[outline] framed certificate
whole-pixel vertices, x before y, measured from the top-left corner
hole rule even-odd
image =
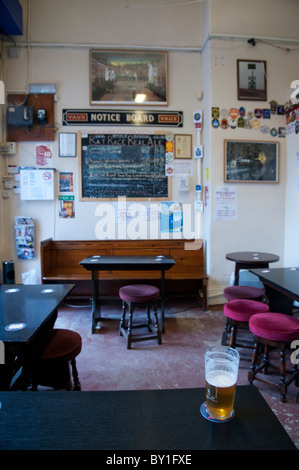
[[[76,133],[59,133],[59,157],[76,157]]]
[[[180,159],[191,159],[192,157],[192,135],[187,134],[187,135],[178,134],[176,135],[175,136],[175,158]]]

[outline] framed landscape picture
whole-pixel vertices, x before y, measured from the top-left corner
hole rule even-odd
[[[226,140],[224,142],[224,182],[269,183],[278,183],[279,179],[278,173],[279,165],[279,142],[256,141]]]
[[[90,50],[90,105],[167,105],[167,52],[146,51],[104,50]]]

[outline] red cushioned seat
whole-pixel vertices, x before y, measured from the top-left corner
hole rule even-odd
[[[34,391],[40,385],[56,388],[64,388],[68,390],[79,390],[81,389],[76,366],[76,358],[81,351],[82,343],[81,336],[77,333],[73,331],[64,329],[45,329],[39,333],[32,343],[28,347],[25,357],[24,369],[27,377],[30,377],[31,387]],[[74,384],[73,388],[70,374],[70,367],[71,365]]]
[[[224,305],[224,312],[225,316],[237,321],[242,322],[248,322],[251,316],[257,313],[262,313],[269,312],[269,308],[267,304],[257,301],[246,299],[242,299],[238,300],[232,300]]]
[[[119,293],[120,298],[125,301],[130,302],[142,303],[151,301],[159,299],[160,292],[159,288],[151,285],[128,285],[120,288]]]
[[[291,372],[291,377],[286,380],[286,376],[288,372],[285,365],[286,359],[286,352],[292,342],[299,339],[299,319],[282,313],[269,312],[252,316],[249,321],[249,326],[250,330],[254,335],[254,348],[252,356],[252,360],[250,370],[247,376],[250,384],[256,379],[262,380],[262,381],[279,388],[280,396],[282,402],[286,402],[286,395],[288,386],[294,381],[298,382],[298,372],[297,364],[293,364],[293,368]],[[276,384],[264,378],[270,365],[269,355],[271,347],[271,353],[274,347],[279,350],[279,367],[280,383]],[[262,371],[263,373],[262,379],[256,375]]]
[[[248,322],[251,316],[258,313],[268,312],[269,308],[267,304],[258,301],[247,299],[240,299],[236,300],[231,300],[224,305],[224,314],[226,317],[226,322],[222,337],[222,345],[228,345],[233,348],[237,346],[248,348],[253,348],[253,343],[252,338],[243,338],[241,341],[240,335],[237,336],[240,329],[244,329],[248,331]]]
[[[162,344],[162,339],[160,326],[157,314],[157,301],[160,295],[160,289],[151,285],[135,284],[137,285],[128,285],[120,288],[119,295],[122,300],[122,304],[123,312],[120,324],[119,334],[126,337],[127,345],[127,349],[131,349],[131,343],[133,342],[157,339],[158,344]],[[141,305],[139,304],[146,306],[147,310],[147,324],[133,325],[133,315],[136,305]],[[135,335],[133,336],[132,331],[133,327],[138,327],[142,327],[147,326],[148,330],[151,334]],[[152,330],[151,317],[150,315],[151,309],[152,307],[155,321],[155,334]],[[126,309],[129,305],[129,320],[127,324],[126,320]]]
[[[263,288],[259,288],[248,286],[241,286],[237,285],[235,286],[230,286],[225,288],[223,292],[224,297],[229,301],[237,299],[249,299],[258,301],[262,301],[264,299],[265,295],[265,291]]]
[[[291,342],[294,340],[299,339],[299,319],[285,314],[272,312],[270,313],[263,314],[251,317],[249,321],[249,327],[252,332],[255,335],[262,338],[275,341]]]

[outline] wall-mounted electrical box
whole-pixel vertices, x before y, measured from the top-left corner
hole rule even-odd
[[[9,105],[7,109],[7,125],[13,127],[30,127],[34,126],[34,108],[31,106],[17,106]]]
[[[16,143],[14,142],[2,142],[0,145],[0,154],[5,155],[15,155],[16,153]]]

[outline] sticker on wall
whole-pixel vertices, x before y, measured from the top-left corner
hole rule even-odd
[[[230,117],[234,120],[236,120],[239,115],[239,110],[236,108],[230,108],[229,113]]]
[[[228,120],[225,118],[224,117],[221,121],[221,128],[223,129],[227,129],[229,127]]]
[[[260,128],[260,131],[264,134],[268,134],[270,132],[270,128],[268,126],[264,125],[263,124]]]
[[[277,105],[278,105],[277,101],[273,100],[272,100],[269,102],[270,106],[271,114],[276,114],[277,109]]]
[[[59,203],[59,217],[62,218],[73,218],[75,217],[74,196],[59,195],[58,197]]]
[[[256,130],[259,129],[260,125],[260,121],[258,119],[254,119],[252,122],[252,128]]]
[[[41,166],[46,165],[48,164],[48,160],[52,158],[52,144],[45,145],[43,144],[39,144],[41,145],[36,145],[36,164]]]
[[[219,118],[219,107],[212,107],[212,116],[213,120],[215,118]]]
[[[278,133],[277,129],[276,128],[272,128],[270,131],[271,136],[276,137]]]
[[[239,114],[242,118],[243,117],[246,115],[246,111],[244,107],[243,106],[239,108]]]
[[[238,128],[244,128],[245,124],[245,121],[243,117],[239,117],[237,121]]]
[[[216,129],[218,128],[220,124],[218,118],[217,120],[216,118],[212,120],[212,126]]]
[[[285,137],[286,135],[286,128],[284,127],[279,127],[278,130],[278,136],[281,137]]]
[[[231,119],[229,123],[231,129],[236,129],[237,125],[237,121],[235,119]]]
[[[263,110],[259,108],[255,108],[257,109],[254,109],[254,116],[259,119],[263,117]]]
[[[270,119],[271,117],[271,110],[269,109],[263,109],[263,119]]]

